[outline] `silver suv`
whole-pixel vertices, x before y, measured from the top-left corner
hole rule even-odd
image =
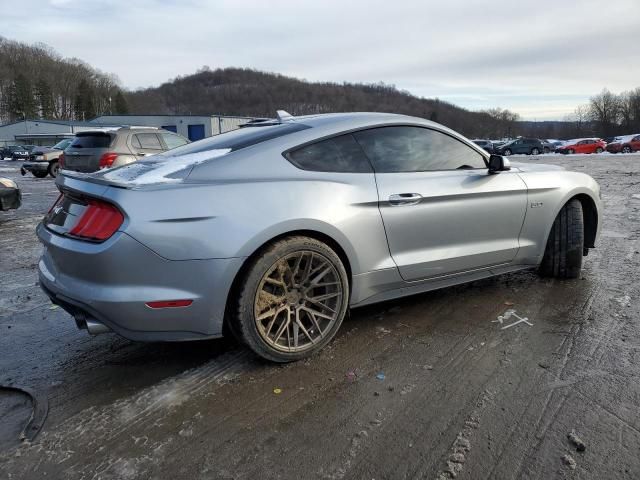
[[[117,129],[84,131],[77,133],[73,141],[64,151],[64,157],[60,164],[61,169],[83,172],[91,172],[132,163],[143,157],[160,153],[190,143],[187,139],[175,133],[152,127],[121,127]]]

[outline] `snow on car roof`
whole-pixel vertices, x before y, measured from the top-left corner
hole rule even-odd
[[[635,137],[639,135],[640,135],[639,133],[635,133],[637,134],[633,134],[621,136],[617,136],[615,140],[615,143],[624,143],[630,141]]]
[[[232,149],[218,149],[198,152],[177,156],[171,155],[171,151],[149,157],[143,160],[109,170],[104,170],[93,174],[111,183],[134,186],[138,185],[181,182],[194,165],[225,155]]]

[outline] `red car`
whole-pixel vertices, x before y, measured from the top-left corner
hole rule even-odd
[[[605,152],[606,144],[603,140],[598,138],[588,138],[584,139],[577,139],[568,141],[562,146],[556,149],[556,153],[569,154],[579,153],[583,154],[600,153]]]
[[[630,153],[640,151],[640,134],[635,134],[622,137],[615,141],[607,145],[606,150],[611,153]]]

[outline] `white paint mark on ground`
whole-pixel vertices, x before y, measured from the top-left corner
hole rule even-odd
[[[507,309],[502,315],[498,316],[496,320],[492,321],[492,323],[498,323],[501,325],[503,325],[505,319],[506,321],[513,316],[518,319],[516,322],[506,325],[501,328],[501,330],[504,330],[519,324],[524,323],[530,326],[533,326],[533,324],[529,322],[527,317],[520,317],[514,309]]]

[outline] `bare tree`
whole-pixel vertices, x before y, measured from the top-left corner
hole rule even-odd
[[[601,136],[611,136],[615,134],[617,129],[618,121],[620,117],[620,101],[618,97],[607,89],[603,89],[601,93],[591,98],[589,106],[589,117],[597,126]]]

